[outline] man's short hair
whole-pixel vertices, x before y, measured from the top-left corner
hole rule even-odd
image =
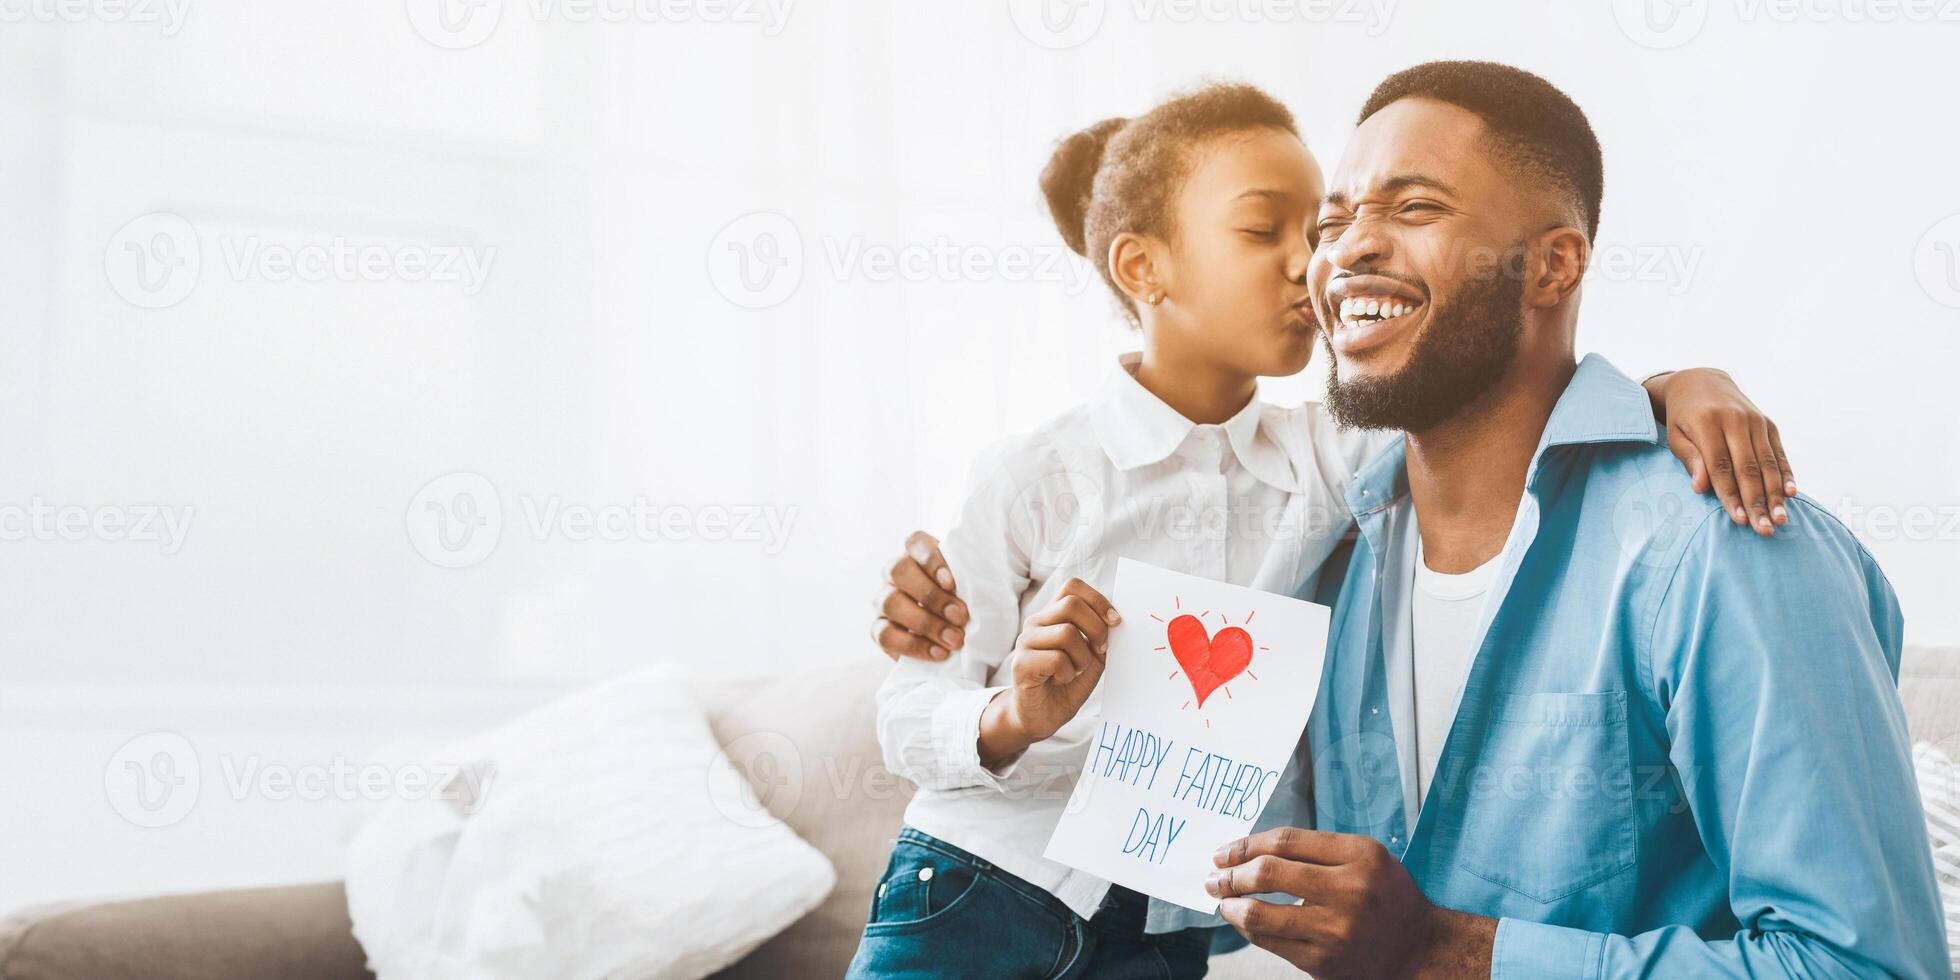
[[[1599,143],[1584,113],[1570,97],[1539,76],[1511,66],[1485,61],[1439,61],[1421,64],[1393,74],[1378,85],[1361,110],[1357,125],[1394,101],[1415,97],[1434,99],[1463,108],[1482,119],[1499,156],[1528,179],[1543,182],[1568,199],[1583,222],[1589,240],[1596,235],[1603,193],[1603,165]]]

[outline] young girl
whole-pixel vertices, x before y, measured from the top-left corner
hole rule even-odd
[[[1143,351],[1120,359],[1097,398],[980,457],[959,522],[944,541],[945,566],[929,561],[940,588],[958,587],[965,607],[951,606],[918,565],[903,561],[884,625],[925,656],[901,657],[879,693],[879,734],[888,767],[919,785],[876,895],[850,977],[986,976],[1195,977],[1205,974],[1211,929],[1147,933],[1145,896],[1041,857],[1082,766],[1097,717],[1108,631],[1120,618],[1105,597],[1119,555],[1282,595],[1304,593],[1351,522],[1340,491],[1362,463],[1398,434],[1341,431],[1313,404],[1282,410],[1256,400],[1257,377],[1293,375],[1305,367],[1318,333],[1305,282],[1323,177],[1282,104],[1250,85],[1214,85],[1171,99],[1136,120],[1108,119],[1063,141],[1042,175],[1042,186],[1063,239],[1093,262],[1143,336]]]

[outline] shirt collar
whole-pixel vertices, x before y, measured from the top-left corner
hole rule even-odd
[[[1589,354],[1580,363],[1549,418],[1532,464],[1533,471],[1546,450],[1555,446],[1594,443],[1628,442],[1661,443],[1661,432],[1654,417],[1651,401],[1645,389],[1622,373],[1600,354]]]
[[[1134,351],[1121,356],[1091,408],[1091,417],[1098,439],[1107,457],[1117,468],[1125,470],[1160,462],[1176,452],[1197,426],[1138,383],[1134,373],[1142,355]],[[1221,426],[1240,464],[1257,479],[1285,492],[1298,492],[1298,482],[1291,462],[1271,434],[1263,431],[1264,406],[1257,396]]]
[[[1587,355],[1579,364],[1550,415],[1527,472],[1526,487],[1534,485],[1545,452],[1557,446],[1621,442],[1662,443],[1661,434],[1645,389],[1615,368],[1607,359],[1597,353]],[[1352,512],[1360,516],[1386,507],[1407,494],[1404,440],[1395,440],[1362,468],[1350,485],[1347,496]]]
[[[1242,466],[1256,478],[1274,488],[1289,493],[1299,493],[1299,484],[1293,463],[1267,428],[1265,404],[1256,397],[1224,424],[1230,444]]]

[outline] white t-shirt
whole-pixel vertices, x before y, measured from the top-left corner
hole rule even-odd
[[[1410,612],[1414,732],[1418,764],[1417,799],[1422,800],[1431,784],[1475,650],[1476,628],[1484,602],[1498,568],[1497,556],[1469,571],[1457,574],[1439,573],[1428,568],[1418,539]]]

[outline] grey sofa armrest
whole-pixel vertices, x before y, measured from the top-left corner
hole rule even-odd
[[[163,896],[102,903],[67,903],[19,912],[0,924],[0,980],[261,980],[276,977],[286,980],[373,980],[363,951],[352,934],[341,882]]]

